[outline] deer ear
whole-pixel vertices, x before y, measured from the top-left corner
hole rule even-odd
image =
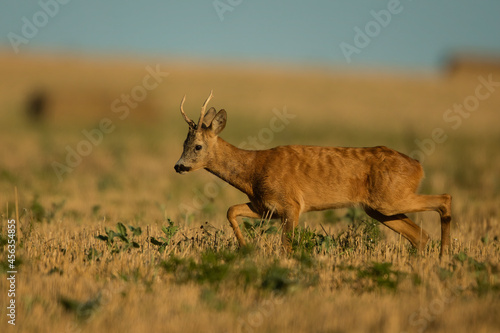
[[[214,107],[213,107],[209,109],[204,116],[203,121],[203,127],[208,128],[210,125],[216,114],[216,111]]]
[[[211,123],[210,128],[213,134],[218,135],[225,127],[226,123],[227,115],[226,111],[223,109],[216,114]]]

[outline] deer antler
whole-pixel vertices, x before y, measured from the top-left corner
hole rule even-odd
[[[189,127],[194,129],[196,125],[185,113],[183,109],[183,105],[185,101],[186,97],[186,95],[185,94],[181,102],[180,109],[182,115],[187,123],[188,123]]]
[[[202,125],[204,116],[205,116],[206,111],[206,107],[209,101],[210,101],[213,96],[213,90],[211,90],[210,94],[204,103],[201,109],[201,113],[197,128],[200,129]]]

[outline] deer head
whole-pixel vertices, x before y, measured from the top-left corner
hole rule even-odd
[[[181,113],[189,127],[188,134],[183,146],[183,152],[180,158],[175,165],[175,171],[181,174],[187,172],[205,168],[207,163],[213,156],[213,152],[217,142],[217,136],[225,127],[227,115],[225,110],[221,110],[217,113],[213,107],[206,111],[206,106],[213,96],[211,92],[202,107],[199,120],[197,124],[187,116],[183,109],[183,106],[186,96],[182,100],[180,107]]]

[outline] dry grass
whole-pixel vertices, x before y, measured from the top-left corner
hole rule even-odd
[[[20,216],[17,248],[16,329],[21,332],[140,332],[144,331],[221,332],[444,332],[457,331],[492,332],[500,327],[498,316],[500,287],[499,158],[498,112],[500,93],[496,91],[454,131],[442,118],[444,111],[473,93],[479,81],[475,76],[459,77],[451,81],[437,77],[412,78],[404,75],[353,75],[293,70],[266,70],[166,64],[160,67],[171,74],[122,121],[110,109],[111,102],[142,82],[146,64],[155,67],[156,63],[80,61],[3,57],[0,68],[4,74],[0,79],[0,187],[2,210],[2,241],[6,240],[6,220],[14,215],[14,187],[18,187]],[[423,161],[427,176],[421,188],[424,193],[449,193],[453,195],[452,256],[440,262],[438,216],[431,213],[413,215],[433,237],[424,255],[415,254],[401,238],[354,210],[305,214],[297,232],[294,255],[282,256],[275,224],[245,221],[256,228],[247,234],[254,247],[240,251],[224,217],[228,206],[245,200],[243,195],[204,172],[178,176],[173,171],[185,134],[185,125],[177,110],[180,97],[189,92],[185,108],[193,117],[211,87],[216,94],[213,104],[228,110],[228,125],[222,136],[234,144],[240,143],[269,125],[274,108],[287,110],[297,116],[269,142],[259,142],[267,147],[287,143],[365,146],[384,144],[410,154],[416,147],[413,139],[427,139],[434,128],[439,127],[450,137]],[[60,183],[52,167],[53,161],[65,162],[65,146],[75,147],[84,137],[81,130],[92,130],[104,116],[110,118],[116,126]],[[42,85],[51,99],[49,115],[44,124],[30,124],[24,120],[23,107],[28,92]],[[0,308],[7,308],[6,245],[1,246]],[[118,221],[127,228],[126,240],[105,241],[111,230],[118,232]],[[12,330],[4,315],[0,323],[1,332]],[[162,228],[173,235],[161,252],[158,245],[169,240]],[[134,237],[129,226],[142,229]]]

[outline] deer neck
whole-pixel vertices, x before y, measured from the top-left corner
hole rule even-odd
[[[256,151],[251,151],[240,149],[232,145],[220,138],[218,138],[211,157],[205,169],[251,197],[253,193],[252,182],[255,167],[254,162],[256,154]]]

